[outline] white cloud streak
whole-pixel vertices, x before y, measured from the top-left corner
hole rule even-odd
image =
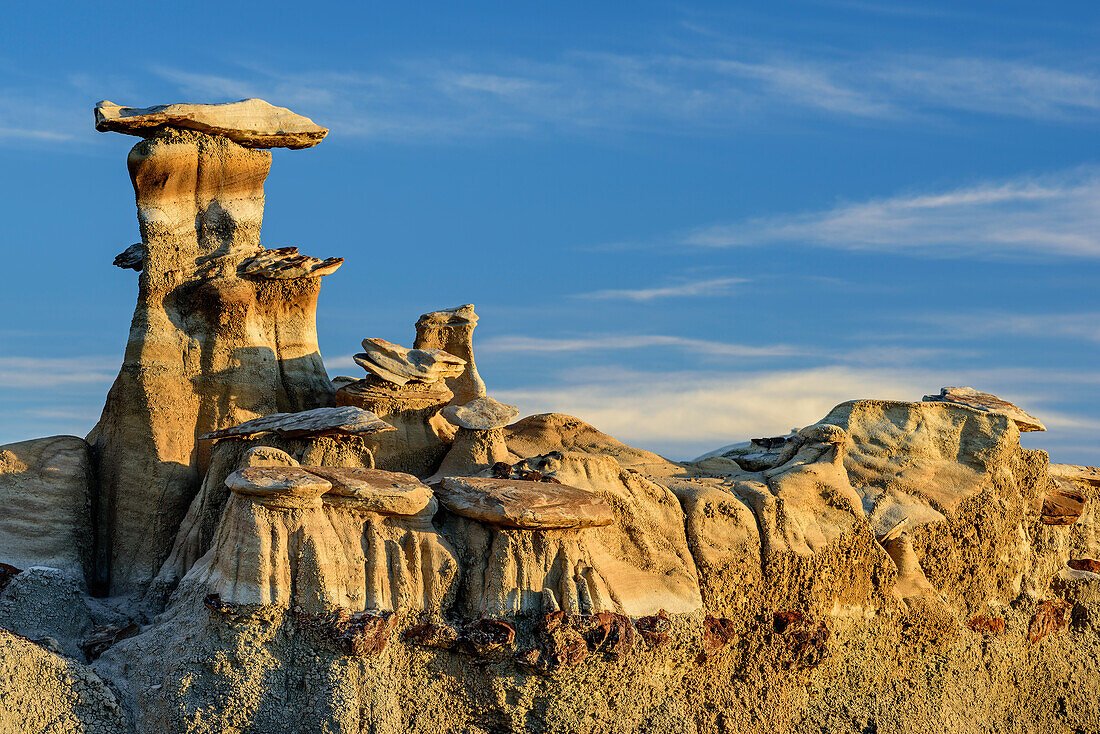
[[[519,406],[523,415],[547,412],[573,414],[627,443],[677,455],[672,458],[692,457],[720,446],[758,436],[779,435],[822,419],[836,405],[847,400],[872,398],[915,401],[945,385],[966,384],[994,392],[1043,418],[1051,432],[1041,435],[1038,445],[1050,445],[1094,434],[1100,425],[1096,419],[1044,407],[1052,401],[1042,388],[1057,387],[1067,381],[1087,384],[1094,376],[1026,370],[923,370],[834,366],[796,370],[713,373],[667,373],[617,372],[612,380],[598,374],[574,373],[573,381],[542,387],[494,391],[496,397]]]
[[[73,356],[69,358],[5,357],[0,357],[0,388],[50,388],[66,385],[109,385],[117,374],[121,362],[118,358]]]
[[[699,297],[721,295],[729,292],[732,285],[748,283],[748,279],[740,278],[719,278],[690,282],[672,286],[637,289],[608,289],[582,294],[578,294],[578,298],[601,300],[625,300],[637,302],[646,302],[659,299],[685,297]]]
[[[1057,174],[986,183],[934,193],[897,196],[843,204],[824,211],[787,215],[698,228],[677,238],[681,244],[702,247],[737,247],[793,243],[847,250],[868,250],[948,257],[972,256],[993,257],[1029,255],[1100,258],[1100,170],[1085,168]]]
[[[869,54],[845,56],[793,54],[780,50],[750,58],[732,54],[717,44],[691,55],[674,53],[638,55],[565,51],[552,60],[493,56],[392,60],[372,65],[371,72],[314,70],[306,73],[251,66],[232,76],[161,67],[151,70],[189,96],[212,101],[258,96],[302,110],[343,136],[408,140],[430,140],[571,131],[626,130],[719,134],[780,117],[802,120],[809,113],[856,121],[921,122],[971,113],[1068,122],[1092,122],[1100,108],[1100,76],[1090,69],[1001,58]]]
[[[996,334],[1017,335],[1050,339],[1067,339],[1100,342],[1100,312],[1036,314],[1024,314],[978,312],[969,314],[930,315],[921,319],[950,330],[956,334],[969,337]]]
[[[490,338],[479,344],[477,352],[487,354],[552,353],[601,351],[606,352],[639,349],[670,348],[707,356],[743,358],[763,358],[796,356],[806,353],[801,349],[787,344],[756,346],[704,340],[665,335],[607,335],[588,335],[572,338],[547,338],[520,336],[505,336]]]

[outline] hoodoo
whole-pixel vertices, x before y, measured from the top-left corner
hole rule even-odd
[[[141,136],[128,157],[141,235],[114,263],[139,272],[138,299],[123,365],[89,439],[60,435],[0,447],[0,732],[162,732],[169,734],[596,732],[880,732],[1100,731],[1100,532],[1095,508],[1100,472],[1096,467],[1049,464],[1046,452],[1021,447],[1020,432],[1042,430],[1042,421],[1009,402],[971,388],[947,388],[920,401],[851,400],[788,435],[756,438],[681,463],[625,444],[572,416],[552,412],[518,419],[519,408],[489,397],[474,360],[472,304],[421,315],[412,348],[369,337],[354,360],[367,374],[330,381],[319,354],[315,320],[320,281],[343,262],[260,244],[271,147],[310,148],[328,132],[308,119],[256,99],[225,105],[97,106],[96,128]]]
[[[333,271],[341,261],[327,260],[324,267],[302,268],[291,277],[272,265],[286,250],[267,251],[261,243],[265,181],[271,165],[270,147],[298,148],[316,145],[327,131],[307,119],[256,99],[225,105],[174,105],[145,109],[121,108],[105,101],[96,107],[96,128],[142,136],[126,159],[135,193],[142,242],[138,295],[123,366],[109,394],[100,420],[87,439],[93,448],[99,490],[97,582],[113,594],[138,594],[159,568],[209,462],[209,446],[197,440],[202,434],[275,412],[296,411],[333,404],[332,390],[316,344],[316,306],[321,276]]]

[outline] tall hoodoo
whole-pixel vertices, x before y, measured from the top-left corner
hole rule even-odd
[[[316,332],[316,305],[321,277],[335,270],[341,261],[334,258],[319,264],[282,248],[272,254],[260,244],[265,182],[271,163],[270,147],[302,148],[318,144],[327,131],[308,119],[256,99],[225,105],[172,105],[141,110],[102,102],[96,108],[96,128],[142,136],[126,160],[135,192],[142,242],[134,257],[140,256],[139,294],[122,369],[109,393],[101,419],[88,437],[95,453],[99,486],[97,579],[113,593],[138,594],[163,561],[208,461],[209,444],[197,440],[202,434],[272,413],[333,405],[332,390],[319,353]],[[293,256],[295,268],[266,266]]]

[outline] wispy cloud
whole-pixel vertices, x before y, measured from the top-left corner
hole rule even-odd
[[[833,406],[848,400],[870,398],[915,401],[947,384],[967,384],[992,391],[1042,417],[1050,430],[1037,439],[1038,445],[1049,446],[1074,441],[1080,444],[1082,433],[1092,435],[1100,426],[1094,418],[1054,409],[1044,390],[1075,376],[1030,370],[957,370],[833,367],[775,371],[649,373],[629,370],[618,371],[612,380],[601,374],[572,373],[561,382],[543,387],[494,391],[496,397],[518,405],[523,414],[558,412],[575,415],[625,442],[683,458],[755,436],[779,435],[822,419]],[[1079,374],[1075,382],[1085,385],[1093,376]],[[1100,441],[1090,448],[1100,455]]]
[[[734,247],[794,243],[840,249],[902,252],[947,257],[967,256],[996,257],[1020,254],[1095,258],[1100,256],[1100,171],[1087,168],[1057,174],[980,183],[967,187],[922,194],[906,195],[842,204],[825,211],[787,215],[697,228],[676,238],[682,244],[703,247]]]
[[[932,314],[919,316],[917,320],[936,324],[960,336],[969,337],[984,335],[1019,335],[1049,339],[1067,339],[1100,342],[1100,312],[1029,314],[979,311],[965,314]]]
[[[553,57],[473,55],[456,58],[389,59],[364,70],[292,72],[251,62],[226,75],[159,66],[150,70],[191,97],[212,101],[255,96],[298,107],[344,136],[413,140],[533,133],[644,130],[677,133],[721,134],[781,117],[802,121],[808,113],[856,121],[921,122],[967,113],[1049,120],[1094,122],[1100,107],[1100,76],[1091,68],[991,57],[945,57],[941,54],[855,54],[778,48],[748,54],[727,41],[709,39],[690,53],[621,54],[596,51],[563,51]]]
[[[784,344],[759,346],[712,341],[665,335],[627,335],[608,334],[604,335],[589,335],[573,338],[545,338],[521,336],[504,336],[487,339],[478,346],[479,353],[492,354],[515,353],[552,353],[602,351],[607,352],[623,350],[662,348],[671,348],[702,355],[717,357],[758,358],[795,356],[806,353],[800,348]]]
[[[724,444],[758,435],[775,435],[818,421],[835,405],[846,400],[864,397],[918,400],[936,380],[908,374],[845,368],[819,368],[806,370],[721,375],[628,373],[611,382],[582,382],[538,388],[497,391],[496,397],[518,405],[524,413],[559,412],[575,415],[626,442],[648,446],[690,446],[695,453]]]
[[[710,296],[725,294],[729,292],[731,286],[750,282],[746,278],[717,278],[684,283],[670,286],[638,289],[610,289],[581,294],[576,297],[581,298],[603,300],[626,300],[638,302],[645,302],[664,298]]]
[[[64,385],[90,385],[94,384],[109,385],[117,373],[119,366],[119,358],[73,356],[68,358],[6,357],[0,357],[0,388],[51,388]]]

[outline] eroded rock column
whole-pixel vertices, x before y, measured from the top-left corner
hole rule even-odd
[[[100,421],[87,438],[94,449],[99,490],[97,582],[113,594],[139,594],[164,559],[208,461],[208,443],[198,441],[199,435],[269,413],[295,411],[332,404],[332,390],[318,350],[315,319],[320,276],[335,269],[339,261],[324,261],[325,267],[301,267],[302,256],[267,250],[259,243],[264,204],[263,185],[271,165],[271,153],[257,147],[302,147],[300,133],[286,144],[264,127],[269,110],[279,111],[279,127],[290,129],[285,116],[291,115],[303,130],[324,130],[306,119],[255,100],[246,113],[229,114],[219,106],[194,105],[207,130],[219,130],[216,136],[188,128],[188,118],[162,121],[163,111],[108,107],[97,109],[97,128],[147,136],[131,150],[127,163],[135,191],[142,242],[138,301],[131,326],[124,364],[108,396]],[[272,267],[273,258],[295,257],[295,268]]]

